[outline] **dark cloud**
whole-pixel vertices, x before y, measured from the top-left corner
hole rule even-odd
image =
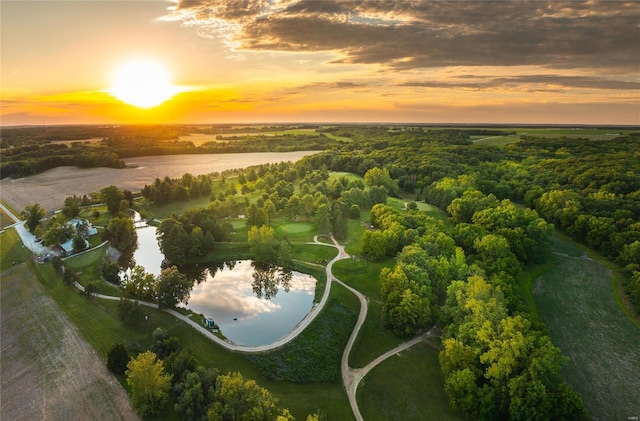
[[[319,82],[313,83],[306,85],[300,87],[300,89],[316,88],[329,89],[345,89],[360,88],[368,86],[364,84],[360,83],[341,81],[336,82]]]
[[[456,88],[481,90],[502,87],[530,85],[543,85],[536,88],[529,90],[544,91],[555,90],[548,87],[575,88],[606,89],[621,90],[636,90],[640,89],[640,82],[607,79],[594,77],[578,76],[568,76],[548,75],[532,75],[488,78],[484,78],[471,75],[461,75],[449,81],[414,81],[401,83],[397,86],[414,87],[437,88]]]
[[[332,51],[341,55],[334,63],[383,64],[397,69],[454,66],[500,66],[535,65],[553,68],[605,68],[623,73],[638,70],[640,51],[640,1],[571,1],[567,2],[523,1],[345,1],[337,0],[309,1],[225,0],[217,1],[195,0],[178,0],[172,17],[208,28],[234,41],[237,50],[299,51],[303,52]],[[228,26],[226,31],[220,30],[220,24]]]

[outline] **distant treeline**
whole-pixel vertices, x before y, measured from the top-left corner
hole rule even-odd
[[[185,154],[206,154],[268,152],[283,152],[303,150],[325,150],[343,142],[332,139],[321,133],[314,135],[283,134],[272,136],[257,135],[243,136],[233,136],[223,140],[208,142],[198,147],[189,141],[181,141],[177,138],[195,132],[186,126],[150,126],[94,127],[74,126],[69,127],[35,128],[16,128],[3,130],[0,144],[2,159],[0,166],[0,177],[20,177],[36,174],[58,166],[101,167],[122,168],[126,165],[122,159],[134,157]],[[103,138],[98,142],[89,143],[80,141],[91,138]],[[71,143],[53,143],[57,140],[79,140]]]

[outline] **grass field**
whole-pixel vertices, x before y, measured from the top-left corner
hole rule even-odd
[[[594,128],[526,128],[499,128],[506,132],[514,131],[517,133],[504,136],[470,136],[471,140],[475,143],[502,147],[510,143],[519,142],[522,135],[551,138],[556,138],[565,137],[571,139],[583,138],[590,140],[610,140],[622,134],[627,134],[635,130],[619,130]]]
[[[275,225],[275,234],[279,237],[286,236],[290,239],[293,239],[301,241],[312,241],[314,236],[318,233],[315,224],[308,222],[289,222],[283,221]]]
[[[571,360],[564,370],[565,380],[582,396],[586,407],[596,419],[627,419],[640,416],[640,400],[637,395],[640,388],[640,330],[625,315],[614,299],[612,287],[612,274],[607,267],[584,254],[583,250],[569,240],[557,236],[552,247],[558,262],[554,268],[537,279],[534,286],[533,294],[541,320],[547,324],[552,340]]]
[[[100,273],[99,263],[106,254],[107,245],[98,248],[82,254],[65,259],[65,266],[80,274],[80,278],[79,283],[85,287],[91,281],[98,289],[98,293],[115,296],[120,296],[122,291],[118,286],[111,284],[103,279]]]
[[[291,256],[293,259],[320,264],[325,264],[336,256],[337,250],[333,247],[321,245],[305,244],[293,243],[291,246]]]
[[[3,271],[9,268],[15,264],[27,261],[32,255],[31,251],[24,247],[15,229],[12,228],[0,233],[0,250],[1,254],[0,265],[0,271]]]
[[[388,359],[375,368],[363,379],[358,389],[358,400],[363,418],[368,421],[389,421],[393,420],[416,421],[431,421],[464,420],[462,416],[453,411],[449,406],[448,399],[443,387],[443,379],[438,360],[438,351],[425,343],[421,343],[405,351]]]

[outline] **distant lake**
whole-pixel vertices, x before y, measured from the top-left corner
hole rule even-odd
[[[194,285],[186,308],[213,319],[228,340],[239,345],[256,346],[272,343],[288,333],[305,317],[312,307],[315,294],[316,279],[309,275],[293,271],[288,272],[276,267],[256,267],[251,260],[216,263],[210,268],[199,271],[195,268],[182,268],[189,272],[196,272],[198,280]],[[137,227],[138,247],[133,254],[135,264],[144,267],[146,272],[159,276],[164,257],[160,250],[156,237],[156,226]]]

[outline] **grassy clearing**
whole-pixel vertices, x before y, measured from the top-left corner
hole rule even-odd
[[[358,390],[358,398],[360,409],[364,419],[373,421],[380,420],[408,420],[425,421],[429,420],[440,421],[465,419],[450,408],[447,396],[443,388],[443,380],[438,360],[438,352],[426,343],[421,343],[409,349],[388,359],[372,370],[362,381]]]
[[[333,247],[321,245],[307,244],[300,244],[294,243],[291,247],[291,255],[293,259],[320,264],[325,264],[335,257],[337,254],[337,250]]]
[[[330,172],[329,175],[328,183],[330,183],[334,180],[343,177],[345,177],[350,180],[364,180],[364,178],[358,175],[352,173],[346,172]]]
[[[99,263],[105,255],[108,245],[103,246],[80,255],[75,256],[65,259],[65,266],[80,274],[80,278],[79,283],[84,286],[91,282],[98,287],[98,293],[115,296],[120,296],[123,292],[118,286],[111,284],[102,278],[100,271]]]
[[[111,219],[111,214],[107,210],[106,206],[97,206],[93,207],[88,207],[81,210],[79,217],[87,220],[95,226],[106,227],[109,223]],[[99,216],[95,218],[94,214],[97,210]]]
[[[597,419],[625,419],[639,414],[637,392],[640,388],[640,355],[637,351],[640,340],[640,330],[625,315],[616,302],[612,289],[612,273],[606,266],[587,256],[579,246],[565,238],[555,237],[552,249],[558,260],[557,266],[536,280],[533,293],[540,317],[547,325],[553,341],[571,360],[564,370],[566,380],[583,398],[585,405]]]
[[[634,130],[620,130],[593,128],[499,128],[505,132],[514,131],[517,133],[504,136],[470,136],[471,140],[475,143],[503,147],[508,144],[519,142],[522,135],[551,138],[559,138],[563,137],[571,139],[575,139],[579,138],[591,140],[610,140],[620,135],[627,134]]]
[[[286,236],[287,238],[302,241],[312,241],[317,232],[316,225],[308,222],[287,222],[283,221],[275,226],[275,233],[278,237],[282,237]]]
[[[367,224],[365,221],[364,211],[360,220],[347,219],[347,229],[348,237],[347,241],[343,243],[345,246],[345,251],[351,255],[362,255],[361,246],[361,238]],[[366,218],[368,219],[369,214],[367,211]]]
[[[380,270],[384,267],[391,267],[394,263],[393,258],[382,262],[376,263],[361,259],[347,259],[336,262],[333,266],[333,273],[341,280],[362,293],[369,299],[369,305],[367,317],[356,340],[350,356],[350,365],[354,367],[362,367],[380,355],[400,344],[403,340],[397,337],[390,331],[383,326],[382,317],[382,304],[379,293],[380,284],[379,279]]]
[[[12,228],[0,233],[0,270],[3,271],[11,267],[15,264],[25,262],[32,256],[31,251],[24,247],[16,230]]]

